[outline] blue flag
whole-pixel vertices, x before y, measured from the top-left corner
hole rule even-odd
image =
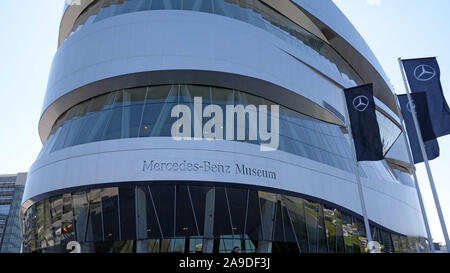
[[[398,95],[398,97],[407,132],[411,150],[415,164],[424,162],[413,118],[412,113],[413,109],[416,112],[423,139],[425,134],[429,137],[434,136],[431,125],[429,112],[427,99],[427,95],[425,92],[411,93],[413,105],[409,104],[407,95]],[[432,160],[438,157],[440,153],[438,142],[435,137],[424,141],[425,148],[428,160]]]
[[[405,71],[412,93],[425,92],[427,96],[429,114],[431,123],[432,131],[423,135],[424,141],[430,140],[439,137],[450,134],[450,109],[444,97],[440,79],[440,70],[436,58],[423,58],[417,59],[402,60]]]
[[[375,161],[384,159],[381,139],[379,127],[376,117],[375,106],[373,95],[373,84],[369,84],[344,90],[349,116],[356,153],[357,161]]]

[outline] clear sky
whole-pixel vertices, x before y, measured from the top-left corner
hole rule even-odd
[[[0,174],[26,172],[34,161],[41,147],[37,128],[51,63],[56,49],[59,25],[65,0],[2,0],[0,12],[0,59],[2,63],[0,67]],[[448,14],[450,7],[450,0],[333,0],[353,23],[374,52],[398,93],[405,93],[397,61],[398,56],[404,58],[437,56],[440,65],[445,96],[450,102],[450,20]],[[450,135],[439,139],[441,156],[430,163],[448,227],[450,228],[450,177],[449,173],[450,161]],[[418,164],[418,174],[433,235],[436,241],[443,241],[442,235],[426,174],[423,164]]]

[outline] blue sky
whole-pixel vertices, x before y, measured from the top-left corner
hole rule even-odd
[[[0,174],[26,172],[35,159],[41,147],[37,128],[51,63],[57,45],[58,29],[65,0],[2,0],[2,9],[0,9],[0,59],[3,64],[0,68],[0,152]],[[397,61],[398,57],[409,58],[414,57],[437,56],[440,65],[445,96],[450,100],[450,55],[449,51],[450,41],[450,20],[447,13],[450,9],[450,0],[334,0],[358,30],[374,52],[391,81],[397,93],[405,93]],[[439,139],[441,150],[441,157],[431,162],[431,166],[448,227],[450,225],[450,186],[448,170],[450,159],[450,135]],[[418,174],[434,239],[443,242],[443,238],[423,164],[418,164]]]

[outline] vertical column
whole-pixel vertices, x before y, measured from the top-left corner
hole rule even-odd
[[[148,253],[147,244],[147,240],[142,240],[147,237],[147,203],[146,196],[144,190],[140,187],[136,187],[136,232],[137,236],[136,247],[136,253]]]
[[[214,215],[215,193],[215,188],[211,188],[208,192],[206,196],[205,205],[204,234],[203,247],[203,252],[206,253],[212,253],[213,251],[214,237],[213,231],[214,225]]]

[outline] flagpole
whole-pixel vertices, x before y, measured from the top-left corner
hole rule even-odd
[[[401,124],[402,133],[404,138],[404,140],[408,154],[409,161],[415,184],[416,191],[418,198],[426,231],[427,233],[428,241],[431,252],[435,253],[435,248],[433,242],[431,233],[423,201],[416,173],[416,170],[411,152],[410,147],[409,141],[407,137],[407,133],[405,127],[403,123],[404,118],[402,113],[398,99],[399,98],[395,95],[396,104],[397,108],[397,112],[399,113],[401,120],[400,124]]]
[[[345,110],[345,124],[350,137],[351,144],[355,170],[355,174],[357,182],[358,189],[364,222],[366,232],[367,240],[368,238],[369,253],[372,253],[371,245],[372,237],[366,208],[362,185],[361,182],[359,168],[356,153],[356,149],[354,143],[349,115],[347,103],[345,97],[345,91],[343,91],[343,98]]]
[[[422,154],[427,172],[428,177],[434,200],[437,211],[439,217],[442,230],[445,240],[446,244],[447,252],[450,253],[450,242],[447,231],[440,204],[435,186],[434,181],[429,164],[428,159],[426,152],[425,147],[420,129],[418,119],[415,111],[411,111],[412,115]],[[402,76],[406,90],[409,103],[412,107],[413,104],[410,92],[410,88],[406,76],[401,58],[397,58],[399,63]]]

